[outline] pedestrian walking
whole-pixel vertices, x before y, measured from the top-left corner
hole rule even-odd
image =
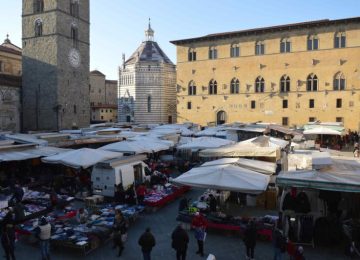
[[[196,212],[191,224],[192,226],[195,230],[194,234],[197,241],[198,247],[196,254],[200,254],[200,256],[204,257],[204,243],[206,236],[207,221],[206,220],[199,212]]]
[[[117,246],[119,248],[118,255],[118,257],[120,257],[124,249],[124,243],[127,239],[127,223],[121,211],[120,210],[116,210],[115,215],[113,227],[113,241],[114,245],[113,246],[114,250]]]
[[[256,244],[257,232],[256,226],[254,221],[252,220],[250,220],[246,228],[244,235],[244,242],[246,249],[246,258],[247,260],[254,259],[254,252]]]
[[[138,243],[141,247],[143,255],[143,259],[146,260],[151,260],[151,252],[153,247],[155,246],[156,242],[154,237],[150,230],[150,228],[146,228],[145,232],[141,235],[138,241]]]
[[[172,248],[176,250],[176,256],[177,260],[184,260],[186,259],[187,245],[188,247],[189,238],[187,233],[184,229],[181,223],[175,229],[172,234]]]
[[[35,232],[36,237],[38,237],[40,241],[41,255],[43,260],[49,260],[50,258],[50,244],[51,230],[51,226],[48,222],[45,217],[42,217],[40,221],[40,225],[34,230]]]
[[[12,220],[12,213],[10,210],[5,217],[2,224],[1,241],[2,246],[5,253],[5,256],[7,260],[11,260],[9,259],[16,260],[14,252],[15,248],[15,231],[14,224]]]
[[[281,260],[283,259],[283,255],[286,251],[287,245],[286,237],[285,237],[280,229],[276,227],[273,232],[273,237],[272,235],[274,250],[274,260]]]

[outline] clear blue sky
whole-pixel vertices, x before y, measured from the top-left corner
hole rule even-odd
[[[230,31],[274,25],[323,19],[336,19],[360,16],[360,0],[90,0],[91,4],[91,69],[97,69],[103,72],[110,79],[117,79],[117,69],[121,62],[122,53],[129,57],[135,50],[144,38],[144,31],[147,26],[148,18],[151,17],[152,26],[155,31],[155,39],[172,61],[176,64],[176,48],[168,42],[172,40],[200,36],[211,33]],[[0,41],[8,32],[13,43],[21,46],[21,0],[1,0],[2,4],[0,19]]]

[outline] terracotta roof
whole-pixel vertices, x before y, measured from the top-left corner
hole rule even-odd
[[[106,75],[101,72],[97,70],[94,70],[89,73],[92,75],[104,76]]]
[[[0,51],[1,51],[14,54],[21,55],[22,55],[22,52],[20,51],[18,51],[14,49],[6,47],[2,45],[0,45]]]
[[[170,42],[176,45],[181,44],[195,42],[199,42],[218,39],[232,38],[241,36],[254,35],[266,33],[276,32],[288,30],[292,30],[305,28],[309,28],[321,26],[327,26],[337,24],[356,23],[360,22],[360,17],[356,17],[352,18],[348,18],[344,19],[332,20],[327,19],[305,22],[289,24],[281,25],[251,29],[236,31],[220,33],[210,34],[204,36],[192,38],[170,41]]]
[[[4,74],[0,74],[0,85],[7,86],[21,87],[22,83],[22,77],[18,76]]]

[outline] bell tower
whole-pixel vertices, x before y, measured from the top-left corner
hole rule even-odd
[[[88,126],[90,121],[89,80],[89,7],[89,0],[22,0],[22,37],[23,57],[22,61],[23,73],[22,81],[23,95],[23,127],[25,131],[34,130],[57,130]]]

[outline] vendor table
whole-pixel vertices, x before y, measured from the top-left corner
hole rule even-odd
[[[167,194],[161,198],[162,199],[152,201],[146,200],[146,196],[144,201],[145,205],[146,205],[150,207],[158,207],[158,208],[162,207],[168,203],[173,201],[175,200],[185,193],[190,190],[190,187],[186,186],[176,187],[178,186],[172,186],[172,193]]]

